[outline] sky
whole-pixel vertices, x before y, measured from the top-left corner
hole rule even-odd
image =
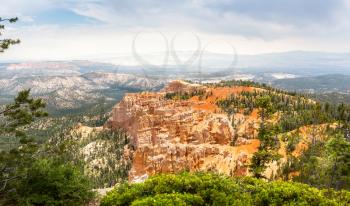
[[[350,52],[350,0],[157,0],[14,0],[1,2],[0,17],[19,17],[19,21],[15,24],[7,24],[3,37],[21,38],[21,44],[14,46],[0,56],[0,61],[27,61],[84,59],[113,61],[120,64],[133,64],[129,57],[136,54],[163,55],[173,51],[178,55],[182,52],[194,53],[205,50],[217,53],[258,54],[299,50],[329,52]]]

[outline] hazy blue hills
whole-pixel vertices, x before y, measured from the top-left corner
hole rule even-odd
[[[334,74],[325,75],[308,77],[302,77],[286,79],[279,79],[272,82],[273,85],[286,90],[303,92],[318,93],[329,93],[334,92],[349,93],[350,89],[350,75]]]

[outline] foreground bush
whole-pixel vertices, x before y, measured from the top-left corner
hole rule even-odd
[[[350,205],[350,192],[343,191],[339,192],[332,191],[322,191],[304,184],[289,182],[278,181],[272,182],[266,182],[252,178],[240,178],[232,179],[228,177],[207,173],[190,174],[189,172],[177,175],[159,175],[150,178],[143,183],[137,183],[133,184],[127,183],[121,185],[117,187],[103,198],[101,204],[102,206],[117,205],[213,205],[242,205],[246,206],[251,205],[325,205]]]
[[[71,206],[78,205],[83,205],[94,197],[94,194],[91,190],[89,179],[82,174],[79,169],[70,164],[62,164],[53,160],[43,159],[36,161],[31,168],[28,169],[26,177],[17,182],[16,192],[12,194],[8,194],[8,202],[2,204],[17,205],[24,205],[28,206],[33,205],[67,205]]]

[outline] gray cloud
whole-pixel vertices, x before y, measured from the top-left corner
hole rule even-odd
[[[129,16],[137,14],[144,16],[151,14],[158,14],[161,18],[164,14],[175,15],[197,16],[202,13],[208,11],[219,14],[229,14],[240,15],[261,21],[269,21],[281,23],[294,23],[326,21],[332,19],[333,15],[339,9],[343,7],[346,0],[174,0],[170,1],[148,0],[102,0],[98,1],[94,0],[88,1],[73,1],[78,5],[89,5],[103,6],[112,9],[118,14],[129,15]]]
[[[29,3],[28,0],[18,0],[14,1],[6,1],[0,8],[0,13],[11,13],[27,15],[35,15],[35,11],[58,7],[64,7],[77,13],[98,19],[107,23],[125,26],[142,26],[149,27],[169,25],[170,26],[187,25],[191,27],[225,32],[244,31],[249,35],[249,33],[263,33],[266,31],[260,31],[260,25],[267,25],[267,30],[272,28],[273,32],[281,29],[277,27],[289,27],[287,33],[291,27],[298,27],[318,24],[325,26],[337,24],[338,19],[334,18],[338,12],[343,9],[344,5],[348,0],[163,0],[73,0],[39,0]]]
[[[345,0],[178,0],[168,1],[146,0],[103,0],[99,1],[93,0],[88,1],[75,1],[74,6],[68,5],[81,15],[85,15],[96,18],[105,22],[123,27],[169,27],[187,29],[187,28],[198,29],[212,33],[212,32],[265,38],[275,38],[282,37],[286,35],[300,35],[304,33],[312,35],[323,32],[324,28],[329,28],[336,25],[337,21],[336,15],[344,6]]]
[[[0,8],[0,14],[23,14],[23,16],[35,16],[40,12],[58,8],[72,11],[80,15],[91,17],[100,21],[93,21],[88,27],[107,33],[111,30],[118,32],[125,32],[130,36],[141,30],[173,31],[177,32],[188,31],[202,34],[217,35],[230,38],[239,38],[254,42],[268,42],[273,47],[276,41],[285,43],[298,41],[302,48],[307,43],[309,48],[321,48],[325,50],[329,48],[345,47],[346,42],[350,40],[350,4],[350,0],[38,0],[31,2],[27,0],[13,0],[4,2]],[[39,21],[29,25],[41,26]],[[283,44],[278,48],[284,48]]]
[[[301,24],[319,22],[329,22],[337,11],[344,6],[344,0],[226,0],[212,1],[210,0],[202,3],[206,7],[219,12],[225,12],[239,14],[258,20],[269,21],[287,24]]]

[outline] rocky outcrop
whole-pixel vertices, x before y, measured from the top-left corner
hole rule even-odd
[[[256,150],[259,144],[257,140],[253,140],[248,138],[239,137],[241,146],[229,146],[238,132],[247,134],[247,125],[238,125],[236,131],[231,127],[232,122],[228,116],[219,110],[214,103],[194,98],[186,100],[173,100],[165,98],[166,92],[179,92],[184,91],[188,92],[197,89],[209,89],[200,85],[179,81],[175,81],[171,83],[159,93],[152,93],[146,92],[135,94],[126,94],[122,101],[113,108],[112,115],[106,125],[114,128],[119,127],[123,128],[131,135],[133,144],[135,148],[133,155],[133,160],[132,167],[130,171],[130,180],[134,180],[146,175],[152,175],[158,173],[171,173],[185,170],[196,171],[215,171],[229,175],[247,175],[247,165],[250,157]],[[238,120],[242,123],[247,121],[252,123],[253,137],[255,129],[256,119],[250,119],[242,115],[236,117],[235,124]],[[210,105],[210,109],[206,109],[206,105]]]

